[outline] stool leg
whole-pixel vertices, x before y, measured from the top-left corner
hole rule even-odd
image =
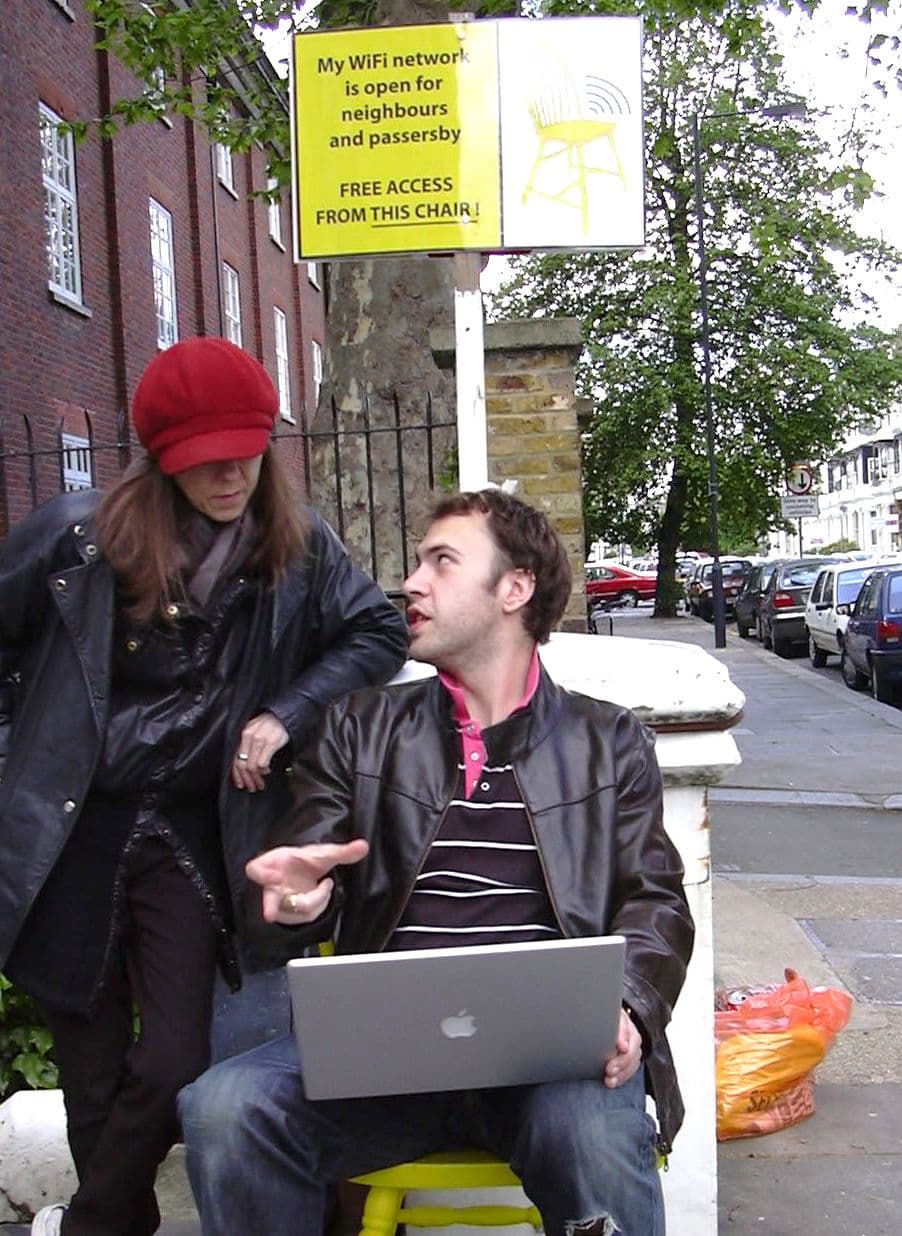
[[[398,1214],[403,1198],[403,1192],[397,1188],[385,1186],[371,1186],[364,1208],[360,1236],[394,1236],[397,1225]]]

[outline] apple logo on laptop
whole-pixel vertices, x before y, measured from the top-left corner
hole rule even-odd
[[[476,1021],[475,1017],[464,1009],[453,1015],[444,1018],[440,1023],[440,1028],[443,1035],[449,1039],[460,1038],[469,1038],[475,1035],[477,1031]]]

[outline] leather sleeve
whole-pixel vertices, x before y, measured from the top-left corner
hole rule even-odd
[[[406,624],[402,616],[368,575],[354,566],[340,541],[324,521],[311,513],[312,526],[309,567],[312,574],[310,592],[313,602],[305,667],[286,689],[265,705],[285,725],[296,749],[310,738],[329,703],[357,688],[386,682],[403,665],[407,650]]]
[[[353,815],[353,756],[349,750],[348,729],[344,724],[345,702],[341,701],[329,709],[322,723],[315,743],[310,748],[311,758],[300,757],[295,764],[292,776],[292,795],[295,805],[274,825],[267,838],[266,849],[284,845],[301,845],[326,841],[342,842],[351,839]],[[344,898],[344,868],[336,868],[332,874],[336,888],[328,907],[314,922],[294,928],[265,923],[262,917],[260,895],[248,897],[243,947],[246,958],[252,967],[276,965],[298,956],[310,945],[333,937]]]
[[[616,838],[617,870],[614,881],[614,896],[609,931],[627,937],[624,1002],[632,1009],[646,1045],[661,1039],[683,984],[694,940],[694,927],[683,887],[684,869],[679,855],[663,826],[662,780],[654,752],[654,736],[629,714],[623,714],[614,739],[618,802]]]
[[[18,667],[23,651],[40,636],[50,613],[50,574],[77,561],[74,551],[67,552],[65,546],[70,542],[69,529],[73,522],[87,519],[96,504],[97,495],[90,491],[76,496],[67,494],[50,501],[12,528],[0,547],[0,763],[5,759],[18,685]]]

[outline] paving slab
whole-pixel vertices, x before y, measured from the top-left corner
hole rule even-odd
[[[902,1200],[902,1086],[851,1086],[818,1084],[815,1088],[815,1116],[791,1129],[761,1137],[721,1143],[717,1151],[720,1190],[719,1229],[721,1236],[860,1236],[899,1236]]]
[[[712,865],[715,871],[886,878],[902,879],[902,813],[856,808],[811,807],[782,804],[712,801],[710,808]]]

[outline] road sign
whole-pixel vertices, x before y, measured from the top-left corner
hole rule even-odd
[[[818,517],[818,496],[809,494],[791,494],[781,496],[781,512],[783,517],[797,519]]]
[[[787,476],[787,487],[792,495],[805,495],[810,493],[814,482],[814,475],[812,467],[808,463],[798,462],[791,467]]]

